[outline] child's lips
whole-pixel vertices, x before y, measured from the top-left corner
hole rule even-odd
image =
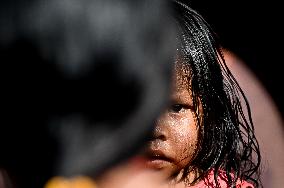
[[[172,161],[167,157],[163,155],[157,154],[155,154],[151,156],[150,155],[149,160],[153,161],[154,160],[159,160],[170,161],[168,162]]]
[[[162,168],[167,164],[172,162],[172,158],[171,158],[167,156],[160,150],[149,150],[147,154],[147,160],[148,158],[147,165],[148,167],[158,169]]]

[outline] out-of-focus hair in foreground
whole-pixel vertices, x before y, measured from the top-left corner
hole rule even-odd
[[[169,16],[170,12],[167,2],[162,0],[123,1],[119,0],[51,0],[47,1],[41,0],[24,1],[17,0],[13,1],[1,1],[0,8],[0,27],[1,73],[3,83],[1,91],[1,106],[3,114],[0,131],[0,144],[1,148],[0,163],[1,167],[9,176],[14,187],[41,187],[51,177],[57,175],[69,176],[79,174],[95,177],[106,169],[122,160],[126,159],[138,150],[152,130],[154,120],[164,107],[168,98],[170,73],[176,44],[176,37],[174,24]]]

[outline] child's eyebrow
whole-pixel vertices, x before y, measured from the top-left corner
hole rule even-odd
[[[185,89],[178,89],[174,91],[171,95],[171,100],[169,101],[176,103],[181,103],[186,104],[191,106],[193,105],[193,101],[192,97],[191,92]]]

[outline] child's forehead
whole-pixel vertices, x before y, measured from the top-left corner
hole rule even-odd
[[[173,80],[174,88],[177,89],[190,89],[191,87],[191,81],[192,73],[189,65],[188,62],[185,61],[180,58],[178,58],[175,63],[174,66]]]

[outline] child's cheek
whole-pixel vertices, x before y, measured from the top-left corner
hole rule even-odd
[[[197,140],[198,130],[196,122],[193,115],[191,114],[187,114],[187,116],[181,117],[177,119],[175,119],[171,125],[172,130],[171,134],[172,142],[175,146],[176,154],[182,159],[188,158],[188,160],[190,160],[196,150],[197,144]]]

